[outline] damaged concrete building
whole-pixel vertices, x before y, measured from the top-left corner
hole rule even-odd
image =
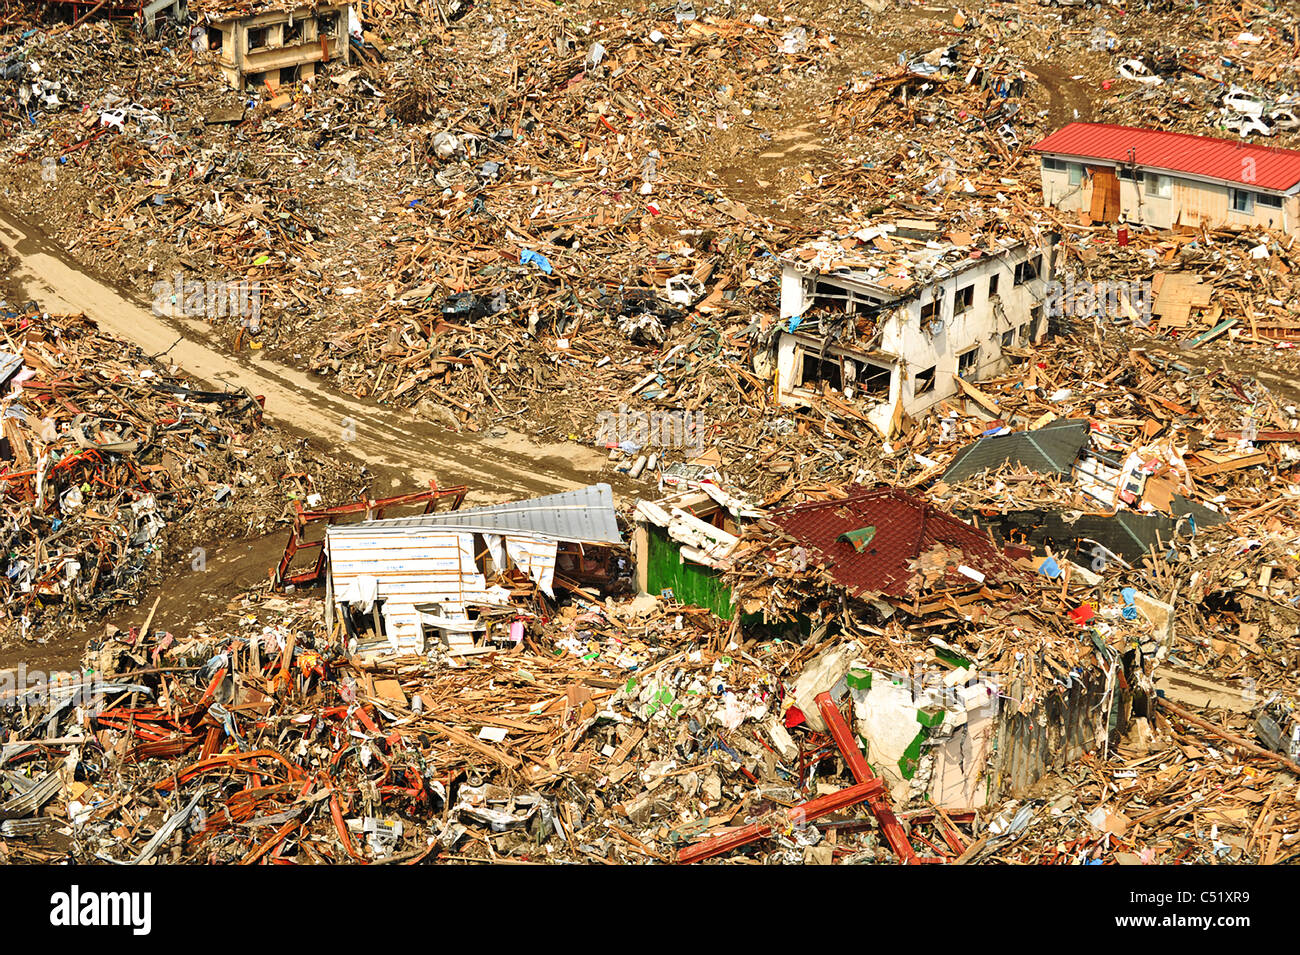
[[[313,77],[318,66],[334,62],[350,63],[349,35],[356,18],[351,4],[303,4],[274,1],[232,6],[224,0],[192,0],[191,10],[203,18],[207,26],[206,41],[208,50],[217,52],[217,65],[230,87],[239,90],[271,80],[277,83],[290,83]]]
[[[848,488],[847,496],[807,502],[776,511],[744,533],[733,549],[725,582],[731,586],[739,614],[761,615],[765,627],[798,617],[807,620],[812,641],[838,636],[796,683],[794,724],[803,719],[822,732],[814,695],[834,683],[842,683],[853,696],[856,732],[866,744],[868,762],[889,785],[895,804],[922,803],[965,809],[1024,790],[1048,772],[1102,746],[1127,724],[1133,687],[1146,681],[1139,664],[1122,660],[1115,648],[1078,630],[1080,620],[1045,617],[1033,594],[1044,579],[1027,564],[1000,550],[988,535],[923,499],[892,488]],[[1151,628],[1144,616],[1132,626]]]
[[[896,430],[903,415],[914,415],[959,391],[960,382],[990,376],[1005,367],[1004,349],[1032,345],[1045,333],[1044,290],[1052,268],[1052,239],[1045,235],[1038,245],[946,229],[933,221],[901,220],[865,227],[846,237],[820,239],[782,256],[780,315],[782,323],[772,372],[781,404],[800,407],[821,399],[835,405],[848,404],[884,436]]]
[[[1046,137],[1032,147],[1041,156],[1041,180],[1044,203],[1066,211],[1085,212],[1093,223],[1112,223],[1119,221],[1165,229],[1177,226],[1216,228],[1270,228],[1293,233],[1300,225],[1300,151],[1184,133],[1108,124],[1075,122]]]

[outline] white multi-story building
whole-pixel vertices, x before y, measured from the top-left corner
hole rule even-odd
[[[843,239],[822,239],[783,255],[780,310],[782,329],[777,341],[774,374],[778,400],[785,405],[811,405],[824,396],[832,404],[847,402],[885,436],[893,432],[904,413],[915,414],[958,391],[957,377],[972,381],[995,374],[1007,365],[1003,349],[1032,345],[1045,333],[1044,284],[1050,277],[1052,245],[1047,237],[1036,243],[942,232],[931,222],[899,221],[864,228]]]

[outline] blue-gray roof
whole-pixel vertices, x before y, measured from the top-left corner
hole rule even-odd
[[[602,483],[583,488],[537,498],[495,505],[406,517],[377,520],[330,528],[332,534],[349,533],[369,534],[376,531],[399,532],[404,529],[441,529],[471,531],[481,533],[534,535],[561,540],[595,544],[621,544],[610,485]]]
[[[1068,478],[1089,436],[1091,423],[1086,419],[1063,419],[1050,423],[1035,431],[1023,431],[981,438],[956,454],[940,479],[948,484],[954,484],[985,470],[994,470],[1008,463],[1021,464],[1038,473]]]

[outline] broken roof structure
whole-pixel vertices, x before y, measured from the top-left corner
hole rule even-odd
[[[985,534],[918,497],[890,488],[852,491],[845,499],[802,504],[772,515],[771,522],[797,541],[808,553],[809,563],[822,563],[831,576],[851,596],[864,597],[878,594],[899,598],[916,594],[924,583],[948,582],[966,586],[983,582],[985,578],[1001,579],[1020,575]],[[871,535],[859,533],[873,527]]]
[[[1024,240],[1011,235],[975,234],[936,220],[898,219],[889,222],[869,223],[845,235],[825,236],[803,244],[782,254],[780,261],[806,274],[832,275],[852,282],[886,302],[904,299],[927,285],[957,275],[978,265],[986,258],[1006,255],[1024,247]]]
[[[945,483],[955,483],[985,470],[995,470],[1009,463],[1023,465],[1036,472],[1068,478],[1088,440],[1091,426],[1087,419],[1063,419],[1046,425],[1036,430],[990,434],[965,447],[955,455],[941,478]]]
[[[331,601],[339,605],[345,624],[350,620],[346,609],[382,615],[388,644],[396,651],[423,652],[427,635],[435,631],[447,645],[465,644],[486,627],[481,618],[483,610],[509,610],[515,593],[503,584],[523,578],[549,597],[564,568],[559,551],[561,545],[616,545],[621,543],[610,485],[600,484],[535,499],[470,509],[331,526],[326,533]],[[580,569],[580,553],[567,553],[565,558]]]
[[[1051,547],[1055,552],[1087,564],[1101,558],[1104,563],[1117,558],[1134,565],[1153,552],[1167,551],[1176,537],[1193,533],[1225,522],[1224,516],[1177,494],[1172,501],[1173,515],[1145,514],[1123,509],[1111,514],[1094,514],[1036,509],[973,515],[980,525],[1001,542]]]

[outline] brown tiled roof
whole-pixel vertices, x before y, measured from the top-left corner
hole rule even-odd
[[[808,551],[809,564],[822,564],[850,595],[859,597],[877,594],[902,598],[918,591],[921,580],[913,562],[938,546],[949,549],[942,578],[945,584],[974,586],[974,580],[956,570],[960,563],[985,575],[992,583],[1020,575],[986,534],[920,498],[893,488],[870,490],[851,490],[848,498],[797,505],[772,516],[771,521],[795,539]],[[851,542],[838,540],[842,534],[870,526],[877,529],[869,544],[859,553]]]

